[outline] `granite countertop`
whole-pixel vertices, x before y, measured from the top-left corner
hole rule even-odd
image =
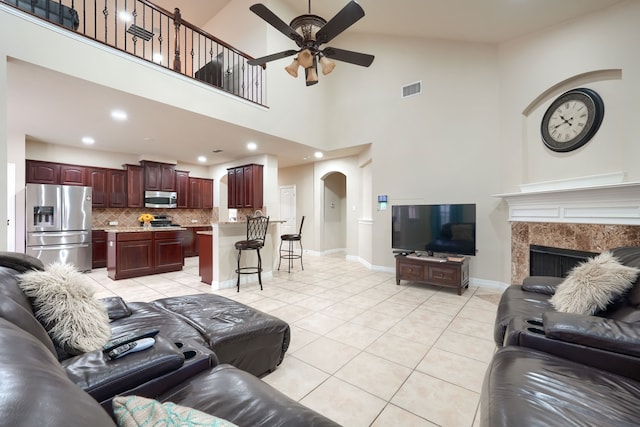
[[[192,224],[178,226],[164,227],[152,227],[149,229],[145,229],[141,226],[100,226],[92,227],[92,230],[98,231],[125,232],[148,231],[158,231],[179,230],[183,230],[198,227],[211,227],[211,224],[198,223]]]
[[[244,220],[240,220],[242,221],[219,221],[213,224],[225,225],[232,224],[241,224],[246,225],[246,221]],[[269,224],[282,223],[286,222],[286,220],[269,219]]]
[[[101,228],[94,228],[91,230],[102,231],[120,233],[141,232],[152,231],[164,232],[162,231],[174,231],[185,230],[188,228],[182,227],[159,227],[145,228],[138,226],[132,226],[128,227],[120,226],[108,226]]]

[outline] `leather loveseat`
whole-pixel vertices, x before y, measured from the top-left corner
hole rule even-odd
[[[486,374],[481,397],[481,426],[593,426],[597,425],[634,426],[640,424],[640,279],[636,280],[632,288],[602,311],[593,316],[559,312],[554,309],[549,300],[563,279],[542,277],[530,277],[520,286],[511,286],[504,293],[499,304],[495,326],[494,337],[499,348],[493,357]],[[626,247],[610,250],[622,265],[640,268],[640,247]]]
[[[240,426],[337,426],[334,422],[285,396],[257,378],[256,374],[271,370],[281,361],[288,345],[289,329],[287,323],[238,303],[208,294],[191,297],[176,297],[148,303],[127,303],[116,297],[104,300],[109,313],[114,338],[125,333],[153,328],[160,331],[155,337],[155,344],[149,349],[111,360],[100,350],[72,356],[62,354],[53,343],[45,329],[35,317],[29,300],[19,288],[17,275],[33,268],[43,268],[38,260],[22,254],[0,253],[0,396],[0,424],[15,426],[113,426],[112,399],[117,395],[136,395],[186,406],[226,419]]]

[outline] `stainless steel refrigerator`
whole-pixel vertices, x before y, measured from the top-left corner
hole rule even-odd
[[[92,198],[92,187],[39,184],[26,184],[26,253],[40,259],[46,265],[57,261],[72,264],[80,271],[90,271],[92,262],[91,232]]]

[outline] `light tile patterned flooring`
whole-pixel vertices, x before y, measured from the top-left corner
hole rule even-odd
[[[499,290],[471,287],[458,297],[455,290],[403,282],[397,287],[393,273],[371,271],[355,261],[347,261],[343,255],[317,257],[304,255],[304,272],[297,263],[292,273],[274,271],[273,277],[263,280],[264,290],[260,291],[257,281],[243,286],[238,294],[233,288],[214,292],[198,277],[198,257],[187,258],[183,271],[117,281],[109,280],[105,269],[94,270],[88,275],[98,284],[97,297],[118,295],[129,301],[149,301],[154,299],[196,293],[215,292],[281,318],[290,324],[292,332],[291,345],[281,366],[262,380],[294,399],[347,427],[370,426],[442,426],[467,427],[479,425],[478,405],[483,376],[495,348],[492,336]]]

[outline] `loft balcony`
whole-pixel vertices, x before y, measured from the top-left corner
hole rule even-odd
[[[149,62],[213,86],[221,90],[256,104],[266,106],[266,75],[264,67],[247,65],[247,61],[253,58],[182,19],[179,8],[171,12],[144,0],[0,0],[1,2],[62,27],[68,30]]]

